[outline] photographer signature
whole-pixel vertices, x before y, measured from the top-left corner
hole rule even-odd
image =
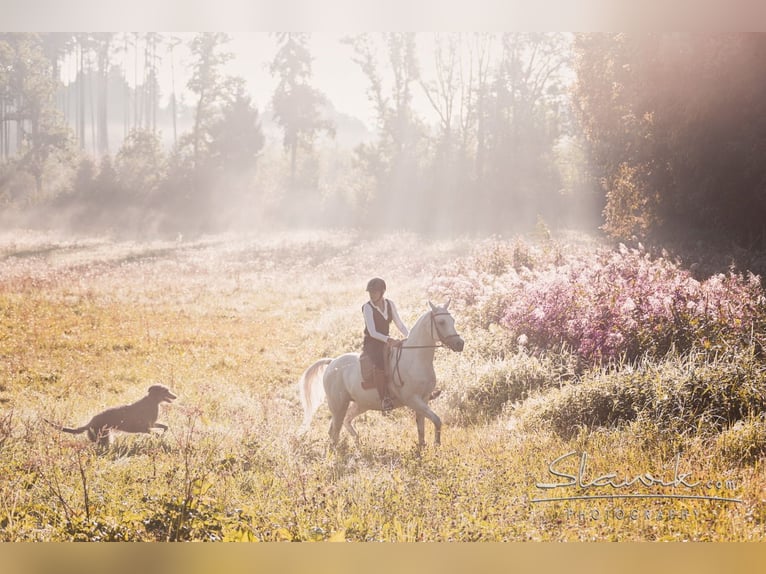
[[[670,498],[714,500],[729,502],[744,502],[740,499],[706,495],[652,492],[648,493],[618,493],[602,495],[594,494],[586,494],[588,490],[608,487],[618,490],[636,486],[650,487],[662,487],[683,488],[687,492],[699,487],[720,489],[733,487],[733,481],[693,481],[690,473],[679,473],[680,455],[676,455],[672,478],[663,478],[649,472],[638,473],[621,477],[616,471],[590,478],[587,471],[588,455],[585,451],[580,453],[578,470],[574,474],[561,470],[561,463],[578,455],[576,450],[555,458],[548,466],[548,470],[551,475],[564,480],[559,482],[543,483],[536,483],[537,488],[547,490],[566,488],[577,488],[586,493],[573,496],[531,499],[531,502],[551,502],[555,501],[612,498]]]

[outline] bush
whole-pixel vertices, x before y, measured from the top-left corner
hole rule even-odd
[[[548,394],[542,399],[523,406],[519,409],[518,413],[524,421],[534,426],[542,424],[549,427],[559,435],[570,438],[577,434],[580,428],[613,427],[635,420],[638,416],[654,399],[654,386],[650,381],[652,374],[647,372],[621,373],[614,372],[601,374],[581,383],[568,385]]]
[[[459,409],[464,418],[472,422],[494,417],[500,414],[506,404],[526,399],[532,392],[545,386],[547,380],[545,371],[530,362],[521,365],[515,360],[512,365],[503,365],[494,367],[489,371],[480,377],[476,385],[468,388],[462,398]]]
[[[544,400],[529,402],[518,409],[517,414],[526,422],[533,425],[545,424],[562,436],[571,437],[582,427],[614,427],[640,418],[653,422],[659,429],[683,434],[710,431],[719,431],[738,421],[745,420],[766,410],[766,370],[752,352],[742,352],[696,366],[697,357],[669,358],[659,364],[646,363],[634,368],[603,370],[584,376],[580,383],[568,385],[547,395]]]
[[[766,455],[766,422],[763,415],[756,417],[750,417],[737,423],[720,434],[716,442],[716,446],[723,458],[734,464],[753,464]]]
[[[664,257],[653,258],[642,249],[632,249],[622,246],[617,250],[599,249],[563,256],[559,250],[554,258],[541,252],[533,269],[497,266],[499,247],[490,245],[485,254],[491,265],[478,254],[456,265],[434,280],[431,291],[434,295],[451,296],[474,324],[485,329],[494,324],[502,325],[511,340],[524,336],[532,348],[547,350],[571,349],[585,365],[598,365],[625,359],[632,361],[644,356],[661,357],[673,350],[683,353],[699,349],[712,354],[731,348],[741,348],[753,342],[753,334],[761,332],[766,324],[766,306],[759,277],[751,274],[717,274],[702,282],[694,279],[690,273]]]

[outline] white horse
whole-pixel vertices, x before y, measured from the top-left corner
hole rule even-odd
[[[436,306],[429,302],[430,310],[419,318],[400,348],[391,348],[390,353],[392,379],[389,383],[389,391],[395,407],[406,406],[415,411],[419,445],[424,447],[425,441],[424,421],[426,417],[433,422],[435,429],[435,444],[440,445],[441,420],[427,405],[436,383],[433,361],[436,347],[445,346],[458,353],[464,349],[464,341],[455,330],[454,319],[448,311],[449,302],[443,306]],[[337,442],[343,425],[358,443],[358,435],[352,423],[353,419],[368,410],[381,410],[381,401],[376,388],[363,389],[359,353],[346,353],[334,359],[324,358],[317,361],[304,372],[298,384],[304,411],[304,419],[300,432],[307,431],[315,413],[326,395],[332,418],[329,434],[334,446]]]

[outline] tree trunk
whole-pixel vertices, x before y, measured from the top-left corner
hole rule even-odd
[[[78,136],[81,150],[85,150],[85,98],[86,92],[85,87],[84,66],[85,50],[82,42],[82,38],[79,38],[79,44],[80,52],[78,78],[79,78],[78,85]]]
[[[5,102],[0,99],[0,160],[6,160],[7,158],[5,147],[5,124],[6,126],[5,117]]]
[[[99,81],[100,85],[98,103],[98,150],[100,155],[104,155],[109,153],[108,127],[108,94],[109,72],[109,52],[111,42],[109,38],[105,38],[103,43],[100,47],[99,62]]]
[[[194,170],[198,169],[201,125],[201,121],[203,112],[203,107],[205,96],[205,92],[201,91],[197,106],[195,117],[195,121],[193,135],[193,148]]]
[[[123,103],[123,140],[127,138],[129,132],[130,120],[130,89],[127,82],[127,65],[129,54],[128,50],[129,42],[129,36],[125,33],[124,40],[124,61],[123,65],[122,76],[124,83],[124,87],[123,94],[124,98]]]
[[[92,72],[89,76],[89,88],[90,95],[89,100],[90,114],[91,140],[92,152],[95,157],[97,154],[96,118],[96,104],[97,96],[94,92],[94,84],[97,91],[98,87],[94,81]]]
[[[139,103],[138,68],[138,55],[139,33],[135,33],[134,56],[134,97],[133,120],[133,129],[139,126]]]

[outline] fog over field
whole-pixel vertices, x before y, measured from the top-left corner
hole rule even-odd
[[[0,33],[0,541],[755,541],[764,539],[766,348],[764,145],[766,36],[761,34],[613,33],[125,33]],[[448,313],[464,346],[430,345],[437,393],[421,397],[443,422],[439,447],[430,421],[419,445],[416,415],[408,408],[366,412],[356,419],[359,443],[344,429],[336,446],[329,439],[330,406],[323,402],[306,433],[298,432],[304,413],[297,381],[316,360],[362,350],[367,281],[383,276],[405,326],[434,325]],[[137,434],[116,432],[109,447],[68,432],[104,409],[140,400],[154,384],[166,385],[179,398],[159,406],[160,428]]]

